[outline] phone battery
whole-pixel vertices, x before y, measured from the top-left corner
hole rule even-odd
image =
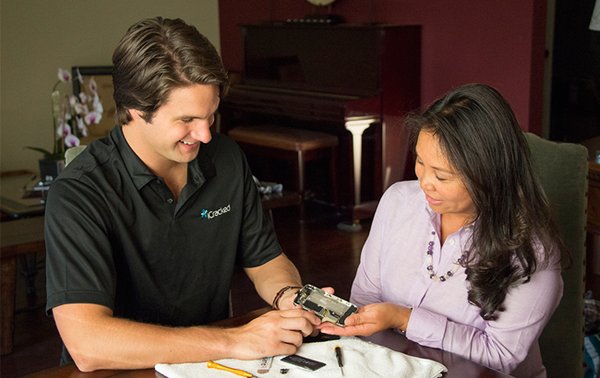
[[[290,355],[281,359],[282,362],[286,362],[312,371],[316,370],[326,365],[325,363],[304,357],[297,355]]]

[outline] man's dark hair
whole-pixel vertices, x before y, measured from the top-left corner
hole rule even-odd
[[[218,85],[221,97],[225,94],[228,84],[227,73],[216,50],[207,38],[200,34],[196,28],[187,24],[182,19],[164,19],[162,16],[143,20],[131,26],[119,43],[113,54],[113,80],[117,122],[122,125],[131,122],[131,117],[127,109],[137,109],[143,113],[143,117],[147,122],[151,121],[155,111],[166,102],[173,89],[196,84]]]

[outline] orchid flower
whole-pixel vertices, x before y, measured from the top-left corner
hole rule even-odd
[[[93,77],[89,80],[88,87],[92,93],[96,94],[97,92],[97,85]]]
[[[85,121],[81,118],[78,117],[77,120],[77,128],[82,137],[84,137],[88,136],[88,129],[86,125],[87,120]]]
[[[64,94],[72,88],[65,83],[71,83],[73,79],[78,81],[82,89],[84,84],[84,78],[78,68],[73,74],[69,71],[59,67],[57,74],[58,79],[51,91],[53,126],[53,137],[54,141],[53,150],[49,151],[42,148],[27,146],[27,148],[42,152],[46,158],[60,158],[64,155],[65,148],[76,146],[81,143],[80,138],[88,136],[88,126],[100,123],[104,110],[102,103],[97,93],[98,87],[94,78],[90,78],[86,86],[86,90],[81,92],[77,95]]]
[[[75,114],[79,115],[86,114],[87,110],[88,112],[87,106],[79,102],[78,101],[77,103],[75,103],[72,109],[74,110]]]
[[[79,101],[82,103],[86,103],[90,101],[90,96],[87,95],[87,93],[82,91],[83,92],[80,92],[78,96],[79,96]]]
[[[104,111],[103,106],[98,95],[96,94],[93,99],[93,107],[94,111],[100,115],[102,115]]]
[[[98,124],[102,118],[101,113],[95,112],[97,111],[92,111],[85,115],[85,123],[88,125],[94,124]]]
[[[65,137],[72,134],[72,129],[69,123],[64,123],[62,132],[63,136],[64,137]]]
[[[62,82],[67,83],[71,81],[71,75],[67,70],[60,68],[58,70],[58,79]]]
[[[81,74],[79,69],[76,70],[77,78],[78,82],[81,84],[85,83],[84,82],[84,80]]]
[[[73,147],[81,145],[80,144],[80,139],[74,135],[72,134],[70,134],[65,136],[64,141],[65,146],[69,147]]]
[[[55,132],[56,138],[63,138],[64,136],[64,131],[67,126],[68,128],[68,124],[62,119],[58,119],[58,123]]]

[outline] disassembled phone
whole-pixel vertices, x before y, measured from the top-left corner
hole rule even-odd
[[[351,303],[310,284],[306,284],[299,292],[293,302],[299,305],[304,309],[311,311],[317,315],[321,320],[333,323],[340,326],[344,326],[345,319],[353,313],[357,311],[357,307]]]

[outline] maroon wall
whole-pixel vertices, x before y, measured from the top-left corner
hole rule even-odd
[[[422,57],[421,102],[426,105],[456,85],[473,82],[483,82],[496,87],[502,92],[511,104],[523,129],[541,134],[543,86],[544,44],[546,4],[545,0],[453,0],[337,0],[332,9],[333,13],[342,15],[347,22],[357,23],[370,22],[398,24],[419,24],[423,26],[422,45]],[[242,44],[238,25],[266,21],[280,21],[289,18],[300,18],[316,10],[308,2],[301,0],[219,0],[220,18],[221,50],[225,65],[232,71],[242,71]]]

